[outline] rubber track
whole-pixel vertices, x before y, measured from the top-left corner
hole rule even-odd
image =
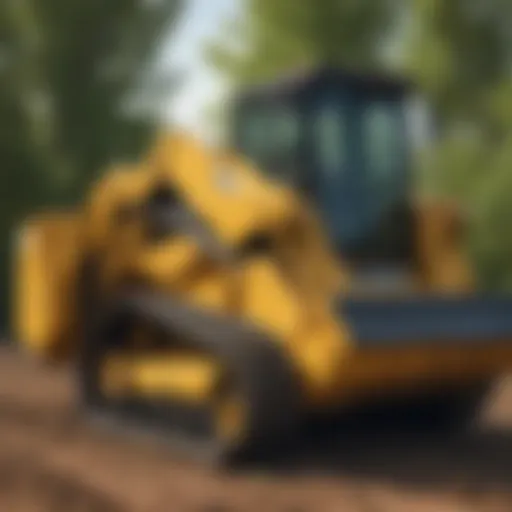
[[[124,422],[128,419],[132,426],[139,428],[149,427],[153,432],[167,433],[170,442],[182,451],[188,451],[193,458],[198,459],[198,449],[207,460],[219,463],[226,463],[248,457],[257,456],[263,452],[277,448],[292,438],[298,423],[300,393],[292,367],[278,344],[253,328],[229,318],[225,318],[191,308],[174,299],[153,293],[138,293],[127,296],[110,311],[103,315],[103,319],[93,331],[95,339],[88,340],[100,350],[93,350],[100,358],[101,348],[108,345],[108,328],[114,320],[123,317],[137,317],[148,321],[167,333],[169,340],[179,339],[181,343],[212,355],[224,363],[249,404],[249,421],[246,444],[236,448],[223,446],[211,435],[213,427],[204,423],[212,422],[209,411],[188,410],[179,404],[167,403],[163,404],[135,403],[116,405],[108,403],[104,409],[111,420],[117,418]],[[204,435],[201,440],[198,434]]]

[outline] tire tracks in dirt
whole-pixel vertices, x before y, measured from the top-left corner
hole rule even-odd
[[[24,511],[26,507],[22,508],[14,503],[24,496],[30,496],[30,501],[37,503],[38,509],[53,512],[119,512],[126,510],[112,497],[108,496],[98,488],[91,485],[79,474],[56,464],[51,452],[57,449],[61,450],[62,439],[72,432],[77,433],[69,421],[60,422],[58,416],[44,414],[40,411],[27,409],[1,401],[0,406],[0,494],[0,502],[9,512]]]
[[[235,475],[215,473],[204,468],[179,462],[159,446],[145,441],[132,443],[123,436],[89,428],[75,409],[70,375],[41,369],[12,354],[3,354],[0,349],[0,511],[16,512],[240,512],[244,511],[293,512],[458,512],[510,512],[512,508],[512,436],[491,434],[481,439],[446,442],[419,443],[398,437],[392,440],[382,433],[358,440],[346,439],[336,446],[325,443],[318,453],[299,453],[280,464]]]
[[[36,502],[40,510],[45,510],[57,512],[121,512],[122,508],[115,501],[88,487],[75,478],[67,476],[59,471],[55,471],[43,464],[38,464],[30,457],[21,458],[19,453],[14,453],[9,456],[3,453],[0,457],[0,500],[10,512],[21,511],[19,497],[30,495],[30,502]]]

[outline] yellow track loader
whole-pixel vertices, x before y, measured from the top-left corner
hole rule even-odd
[[[480,296],[474,289],[472,269],[464,256],[461,217],[451,206],[415,204],[410,188],[404,85],[387,79],[350,74],[335,70],[322,70],[246,92],[235,103],[231,149],[211,149],[184,135],[162,135],[144,159],[132,166],[107,170],[74,212],[41,214],[25,221],[16,250],[15,322],[17,338],[32,352],[49,359],[75,362],[79,395],[85,409],[165,427],[169,435],[222,461],[269,447],[290,437],[305,417],[388,396],[438,396],[451,417],[469,419],[491,380],[512,367],[512,299],[504,296]]]

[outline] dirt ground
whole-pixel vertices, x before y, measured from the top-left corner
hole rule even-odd
[[[499,385],[478,433],[457,440],[418,438],[376,431],[362,439],[345,439],[323,446],[308,447],[269,467],[236,474],[225,474],[178,461],[168,449],[147,439],[136,440],[86,424],[75,410],[72,381],[68,371],[43,367],[7,349],[0,349],[0,512],[202,512],[230,512],[243,511],[266,512],[512,512],[512,428],[507,433],[507,423],[512,425],[512,382],[506,379]]]

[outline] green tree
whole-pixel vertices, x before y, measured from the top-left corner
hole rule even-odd
[[[9,240],[19,223],[27,213],[43,207],[72,203],[80,198],[86,186],[113,159],[132,158],[142,149],[155,129],[155,120],[145,111],[135,110],[142,97],[154,96],[153,83],[162,82],[153,64],[163,36],[168,33],[179,12],[180,0],[6,0],[0,3],[0,153],[2,158],[0,177],[0,262],[1,310],[5,311],[6,296],[5,285],[9,270]]]
[[[512,3],[507,0],[477,0],[473,1],[414,0],[409,3],[409,37],[404,42],[408,50],[405,65],[418,82],[435,112],[442,138],[423,160],[423,173],[434,192],[458,198],[471,216],[470,245],[483,281],[486,286],[512,288],[512,236],[506,232],[512,218],[512,204],[510,197],[512,190],[512,154],[510,150],[512,138],[512,65]]]
[[[447,127],[473,124],[472,128],[485,132],[489,135],[494,134],[497,128],[495,116],[489,109],[489,94],[511,76],[512,66],[512,36],[510,30],[512,22],[512,3],[507,0],[455,0],[447,2],[443,0],[413,0],[409,5],[409,37],[405,42],[409,50],[407,66],[427,94],[441,121]]]
[[[218,70],[234,84],[244,84],[271,78],[291,68],[315,65],[319,63],[374,68],[382,65],[382,48],[396,20],[395,2],[388,0],[321,0],[246,0],[243,4],[244,9],[240,21],[227,20],[224,32],[232,36],[216,41],[207,48],[207,55]]]
[[[13,73],[14,83],[24,110],[26,121],[32,144],[52,169],[52,176],[65,181],[79,191],[85,182],[111,158],[136,152],[145,140],[145,136],[152,124],[152,120],[128,116],[124,108],[136,89],[144,86],[154,55],[177,12],[178,1],[112,0],[108,2],[93,0],[83,2],[60,0],[37,1],[33,0],[10,0],[4,8],[12,30]]]

